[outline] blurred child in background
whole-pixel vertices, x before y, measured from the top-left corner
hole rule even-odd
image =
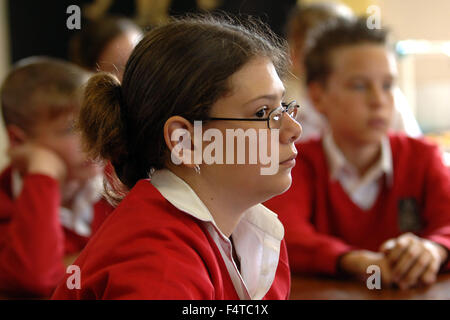
[[[315,139],[297,145],[301,156],[292,172],[293,185],[286,193],[265,204],[277,213],[286,227],[286,238],[291,266],[293,272],[307,272],[340,275],[345,274],[364,279],[368,265],[379,265],[384,284],[396,284],[403,288],[434,283],[439,270],[449,270],[448,253],[450,246],[450,176],[437,147],[426,142],[401,135],[388,134],[394,107],[393,93],[397,73],[394,53],[387,43],[385,30],[367,29],[365,18],[356,20],[340,19],[331,21],[315,31],[308,40],[305,59],[306,79],[312,103],[328,121],[329,128],[321,139]]]
[[[326,118],[313,107],[307,93],[305,79],[305,68],[304,64],[306,40],[309,32],[315,28],[334,18],[349,19],[356,19],[351,9],[345,5],[331,2],[319,2],[313,4],[296,6],[294,10],[290,14],[286,28],[286,36],[289,43],[291,59],[292,59],[292,75],[288,77],[286,82],[287,98],[290,100],[296,100],[302,107],[298,117],[302,125],[303,131],[301,139],[305,141],[312,138],[321,136],[328,124]],[[390,126],[394,131],[405,132],[408,136],[417,137],[421,135],[421,130],[402,92],[396,87],[394,91],[394,113]]]
[[[101,17],[96,20],[89,20],[77,34],[71,39],[70,46],[69,59],[84,68],[93,72],[101,71],[113,73],[121,81],[127,60],[135,46],[142,37],[142,31],[139,26],[129,19],[124,17],[108,16]]]
[[[125,17],[115,16],[102,16],[96,19],[88,20],[81,30],[71,39],[69,46],[69,57],[71,61],[92,72],[107,72],[113,74],[122,82],[124,69],[128,59],[137,43],[140,41],[143,35],[141,28],[130,19]],[[109,183],[114,183],[114,167],[108,162],[105,163],[105,175]]]
[[[63,260],[69,255],[75,255],[84,247],[92,233],[110,209],[109,205],[101,199],[102,169],[98,164],[88,160],[81,150],[79,135],[73,132],[73,123],[81,103],[81,88],[87,81],[90,74],[72,64],[51,58],[36,57],[23,60],[17,63],[4,81],[1,90],[1,106],[10,145],[8,152],[11,162],[10,166],[4,170],[0,177],[0,291],[18,295],[49,296],[65,272]]]

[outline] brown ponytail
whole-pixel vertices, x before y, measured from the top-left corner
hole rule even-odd
[[[85,91],[85,95],[78,122],[78,126],[82,133],[83,145],[90,156],[94,158],[101,158],[113,161],[118,157],[126,156],[126,145],[124,131],[124,127],[121,119],[120,100],[117,92],[122,89],[119,80],[113,75],[106,73],[98,73],[89,80]]]
[[[117,175],[121,181],[125,181],[121,171],[127,158],[127,154],[126,131],[124,121],[122,120],[121,101],[121,85],[119,81],[115,76],[108,73],[96,73],[88,82],[85,90],[83,103],[79,115],[77,126],[81,132],[82,142],[85,151],[94,159],[102,159],[110,161],[115,169]],[[112,203],[116,202],[121,199],[119,195],[124,193],[123,186],[114,179],[113,173],[109,173],[113,176],[109,177],[108,182],[113,189],[107,188],[107,184],[105,180],[105,187],[107,196]]]

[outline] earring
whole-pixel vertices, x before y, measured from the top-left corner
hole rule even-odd
[[[197,163],[194,167],[195,172],[198,174],[200,174],[200,168],[198,164]]]
[[[154,167],[151,167],[149,172],[148,175],[150,179],[151,179],[156,170]]]

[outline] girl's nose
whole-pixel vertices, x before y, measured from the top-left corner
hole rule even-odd
[[[302,131],[302,127],[300,123],[289,115],[285,113],[283,113],[282,126],[281,124],[280,133],[280,142],[285,143],[293,143],[299,139],[301,135]]]

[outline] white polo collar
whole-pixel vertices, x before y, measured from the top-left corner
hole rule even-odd
[[[60,222],[63,226],[79,235],[86,237],[90,236],[92,231],[91,226],[94,214],[93,209],[93,205],[101,199],[101,191],[103,188],[103,175],[97,175],[88,181],[84,187],[75,195],[72,208],[60,207],[59,214]],[[13,198],[17,198],[21,193],[23,186],[23,180],[18,171],[13,169],[12,172],[11,184]]]
[[[262,299],[270,288],[275,277],[279,259],[281,242],[284,236],[284,227],[278,219],[276,214],[261,204],[255,205],[246,211],[232,234],[235,247],[237,254],[240,258],[241,271],[239,272],[232,258],[231,241],[220,231],[208,209],[188,184],[169,170],[163,169],[154,172],[151,177],[151,182],[163,196],[167,200],[177,208],[203,222],[220,251],[236,290],[241,299]]]
[[[342,174],[356,174],[357,170],[351,163],[350,164],[334,141],[332,134],[328,131],[326,131],[323,136],[323,147],[330,170],[330,175],[333,180],[338,180]],[[392,186],[393,182],[393,172],[392,153],[388,136],[384,136],[381,140],[381,155],[379,159],[369,170],[361,180],[369,180],[378,178],[384,173],[386,176],[386,181],[389,186]]]

